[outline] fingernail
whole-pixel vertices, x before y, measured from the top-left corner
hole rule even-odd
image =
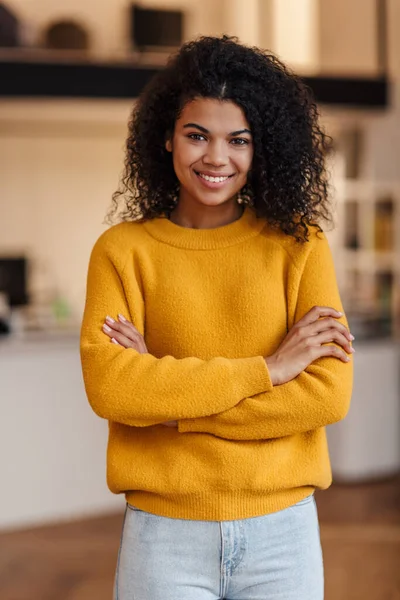
[[[355,337],[351,334],[350,333],[350,338],[351,340],[355,340]]]
[[[109,316],[106,316],[106,321],[108,321],[108,322],[113,324],[114,322],[115,324],[115,320]]]
[[[350,350],[353,354],[354,353],[357,351],[352,347],[351,346]]]
[[[339,316],[343,316],[343,312],[337,311],[336,311]]]
[[[103,328],[106,332],[110,333],[112,330],[108,325],[104,324],[103,327]]]
[[[118,317],[121,321],[126,322],[127,322],[127,320],[123,315],[119,314],[118,313]]]
[[[119,345],[119,342],[114,338],[112,338],[111,341],[115,344]]]

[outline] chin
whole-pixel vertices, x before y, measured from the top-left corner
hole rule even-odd
[[[227,205],[234,202],[235,200],[235,194],[234,196],[230,196],[227,198],[217,199],[219,198],[199,198],[197,199],[198,203],[206,207],[215,207],[225,205]]]

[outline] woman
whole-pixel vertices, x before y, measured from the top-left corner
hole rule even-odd
[[[262,600],[323,599],[323,565],[313,490],[327,488],[332,482],[324,427],[345,417],[352,390],[352,338],[343,314],[330,251],[319,223],[329,218],[324,154],[326,139],[319,126],[316,106],[301,82],[270,54],[238,44],[235,39],[205,37],[185,45],[145,90],[134,109],[127,144],[126,169],[122,187],[114,196],[113,218],[119,210],[120,223],[107,230],[96,243],[90,259],[86,304],[81,335],[81,355],[87,396],[95,412],[109,421],[108,483],[112,493],[125,493],[127,503],[115,582],[116,600]]]

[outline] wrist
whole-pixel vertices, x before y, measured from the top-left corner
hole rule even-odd
[[[272,355],[268,357],[264,357],[264,360],[268,369],[271,381],[273,386],[279,385],[280,378],[279,375],[279,370],[276,359],[274,355]]]

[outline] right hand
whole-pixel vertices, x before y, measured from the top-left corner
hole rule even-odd
[[[149,353],[143,336],[130,321],[120,314],[118,316],[118,322],[109,316],[107,316],[103,325],[103,331],[111,340],[115,344],[121,346],[126,349],[131,348],[136,350],[141,354]],[[179,423],[175,420],[161,423],[161,425],[172,428],[177,428]]]
[[[295,378],[313,362],[320,357],[334,357],[347,363],[351,359],[346,353],[351,354],[355,351],[350,344],[354,338],[343,324],[337,321],[343,314],[333,308],[314,306],[308,313],[293,326],[275,353],[265,359],[273,385],[281,385]],[[323,345],[332,342],[341,346],[331,345]]]

